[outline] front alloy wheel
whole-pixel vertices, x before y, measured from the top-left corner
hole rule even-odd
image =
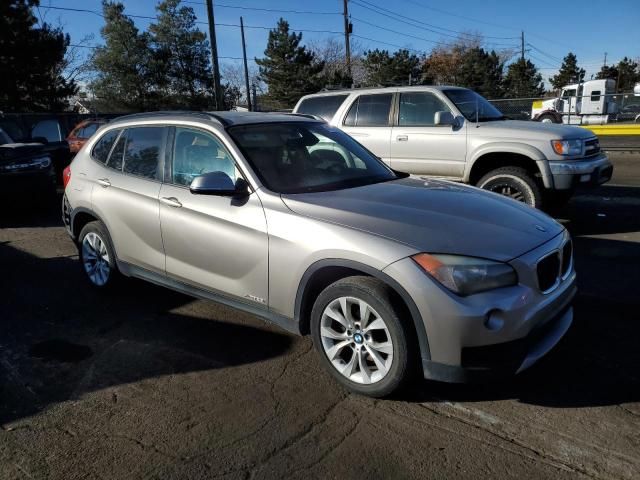
[[[370,384],[382,380],[387,374],[393,361],[393,345],[387,325],[384,320],[373,307],[363,300],[352,297],[341,297],[332,301],[325,309],[322,315],[320,333],[325,354],[336,370],[351,381],[361,384]]]
[[[313,342],[321,357],[321,361],[333,377],[350,391],[374,397],[384,397],[398,389],[410,376],[413,370],[413,363],[418,360],[416,340],[410,316],[390,287],[373,277],[353,276],[338,280],[324,289],[315,300],[311,313],[311,331]]]

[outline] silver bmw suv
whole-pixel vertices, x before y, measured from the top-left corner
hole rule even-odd
[[[399,387],[417,367],[426,378],[455,382],[519,372],[531,366],[560,340],[572,322],[571,302],[576,292],[571,240],[566,230],[547,215],[501,195],[446,181],[417,179],[393,170],[344,132],[305,114],[220,113],[156,113],[122,117],[101,128],[84,146],[64,175],[63,217],[67,230],[77,244],[82,268],[90,284],[101,289],[111,286],[121,275],[138,277],[188,294],[243,309],[297,334],[310,334],[327,371],[350,390],[372,396],[385,396]]]

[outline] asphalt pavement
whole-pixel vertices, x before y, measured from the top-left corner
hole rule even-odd
[[[554,478],[640,479],[640,314],[640,155],[614,154],[616,172],[610,185],[579,193],[558,217],[574,235],[579,294],[575,303],[575,323],[568,335],[540,364],[512,379],[481,385],[450,385],[421,381],[391,400],[374,400],[346,393],[324,372],[309,339],[292,336],[252,316],[131,279],[113,292],[94,292],[83,279],[75,249],[62,227],[57,207],[11,206],[0,213],[0,478],[74,479],[79,478],[416,478]]]

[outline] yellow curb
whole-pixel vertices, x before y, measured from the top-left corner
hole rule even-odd
[[[587,129],[591,131],[597,135],[608,135],[606,136],[615,135],[619,136],[628,135],[640,135],[640,124],[608,124],[606,125],[579,125],[583,128]]]

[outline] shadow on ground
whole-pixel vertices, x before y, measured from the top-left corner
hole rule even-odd
[[[257,362],[285,354],[294,340],[290,335],[261,328],[261,321],[246,323],[245,317],[227,308],[212,306],[205,319],[173,311],[192,302],[193,298],[137,280],[126,279],[115,289],[105,292],[93,290],[84,279],[77,259],[67,257],[39,258],[14,248],[5,243],[0,243],[0,262],[2,266],[0,316],[0,424],[37,413],[51,404],[75,398],[88,391],[160,376],[229,367]]]

